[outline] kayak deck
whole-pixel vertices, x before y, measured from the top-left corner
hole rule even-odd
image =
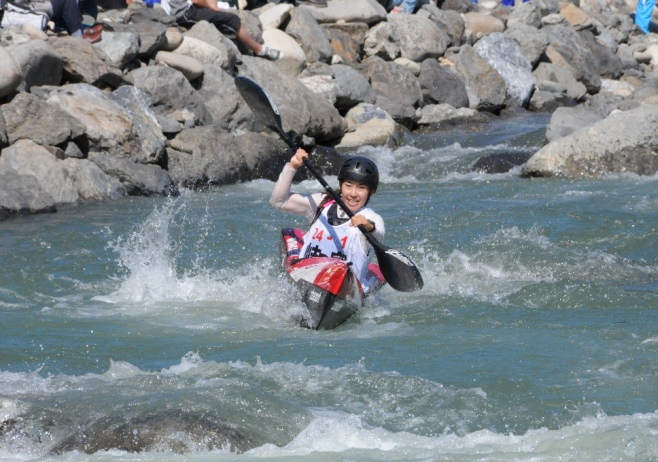
[[[332,329],[344,322],[361,307],[366,296],[373,293],[386,283],[376,264],[370,263],[367,278],[370,289],[366,295],[361,284],[351,268],[351,263],[337,259],[326,257],[315,257],[299,259],[300,251],[303,245],[304,232],[296,228],[284,228],[282,232],[281,250],[282,266],[300,291],[302,302],[307,306],[307,314],[300,320],[300,325],[314,330],[323,329]]]

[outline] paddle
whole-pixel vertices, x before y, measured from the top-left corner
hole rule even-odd
[[[380,269],[387,282],[393,289],[404,292],[409,292],[419,290],[423,287],[423,279],[418,269],[411,259],[399,251],[391,248],[381,243],[369,232],[362,225],[359,228],[373,248],[377,257]],[[282,127],[280,114],[276,105],[269,96],[257,83],[250,79],[239,75],[234,81],[237,88],[243,98],[258,119],[265,125],[280,136],[283,141],[295,152],[298,148]],[[304,164],[322,185],[328,193],[338,204],[350,218],[354,216],[338,194],[332,189],[308,159],[304,159]]]

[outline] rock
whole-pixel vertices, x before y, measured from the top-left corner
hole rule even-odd
[[[96,49],[89,42],[70,37],[62,37],[52,41],[52,46],[62,59],[63,65],[63,80],[73,83],[82,83],[93,84],[100,81],[107,75],[114,75],[122,79],[121,75],[121,71],[112,65],[107,55],[100,49]]]
[[[289,19],[291,10],[293,9],[293,5],[286,3],[280,3],[262,12],[259,16],[259,20],[263,30],[270,29],[278,29],[283,23]]]
[[[334,23],[340,20],[347,22],[362,22],[370,25],[378,23],[386,19],[386,10],[375,0],[330,0],[326,8],[316,8],[303,5],[299,7],[306,10],[316,19],[318,23]]]
[[[375,104],[377,97],[376,93],[373,89],[366,78],[362,76],[359,72],[348,66],[342,65],[332,65],[331,69],[334,75],[336,100],[335,105],[339,110],[346,110],[351,108],[360,103]]]
[[[478,41],[475,46],[475,51],[495,69],[505,81],[507,85],[507,106],[526,106],[535,87],[535,79],[532,74],[532,66],[523,54],[517,42],[507,38],[501,33],[492,33]]]
[[[400,138],[400,132],[397,125],[391,116],[384,110],[370,104],[362,103],[349,110],[346,116],[349,131],[343,137],[338,145],[336,145],[336,149],[340,151],[352,151],[364,145],[379,146],[396,146]]]
[[[393,62],[398,65],[403,67],[410,71],[415,77],[419,76],[421,70],[420,63],[410,60],[406,58],[398,57]]]
[[[201,87],[197,90],[206,107],[211,115],[214,125],[218,126],[228,131],[232,131],[238,129],[244,129],[249,130],[254,128],[252,122],[254,117],[250,109],[243,101],[235,86],[233,76],[218,66],[205,65],[205,73],[201,83]]]
[[[156,114],[167,115],[179,109],[186,109],[192,113],[196,124],[203,125],[212,123],[212,116],[204,104],[203,99],[193,88],[182,73],[170,68],[158,66],[150,66],[137,69],[127,74],[126,78],[138,88],[149,96],[153,105],[153,109]]]
[[[16,215],[22,215],[42,213],[52,213],[57,211],[56,206],[52,197],[43,190],[35,177],[31,175],[19,175],[12,169],[7,169],[3,168],[2,158],[0,156],[0,221]]]
[[[90,152],[88,159],[98,166],[107,175],[120,181],[127,194],[139,196],[176,196],[178,193],[169,174],[157,165],[149,165],[137,164],[127,159],[112,156],[96,152]]]
[[[507,87],[507,84],[497,71],[470,46],[464,44],[456,57],[455,64],[456,71],[462,76],[467,92],[469,100],[469,107],[477,110],[497,113],[505,107]]]
[[[434,22],[426,18],[417,15],[397,14],[393,14],[388,16],[388,22],[395,28],[396,34],[399,38],[400,52],[400,56],[416,62],[421,62],[428,58],[438,58],[443,55],[450,41],[448,35]]]
[[[658,170],[658,105],[644,105],[635,109],[615,112],[605,119],[597,123],[547,145],[534,154],[522,169],[522,176],[561,176],[571,178],[595,178],[608,173],[634,173],[640,175],[654,175]]]
[[[201,21],[196,24],[184,34],[183,43],[186,38],[195,39],[211,46],[214,49],[209,49],[203,45],[195,41],[190,41],[189,46],[198,46],[197,53],[207,54],[207,59],[199,59],[202,63],[219,65],[224,69],[228,71],[233,71],[237,63],[242,62],[242,55],[234,43],[220,32],[211,24],[206,21]],[[186,52],[184,47],[180,52],[178,48],[174,51],[194,57],[196,57],[193,50]]]
[[[283,52],[286,57],[273,63],[282,71],[288,75],[293,77],[297,76],[306,65],[306,56],[303,49],[293,37],[278,29],[268,29],[263,32],[264,44],[269,47],[277,49]]]
[[[531,27],[538,30],[541,26],[541,19],[542,15],[539,7],[533,2],[522,2],[514,7],[508,17],[507,28],[508,28],[514,25],[522,25]]]
[[[253,443],[232,425],[211,411],[198,412],[173,410],[133,413],[123,413],[116,415],[108,415],[90,420],[79,427],[76,432],[61,441],[51,450],[51,454],[58,455],[73,452],[80,452],[88,454],[94,454],[100,451],[119,451],[133,453],[165,452],[178,454],[193,453],[205,453],[215,451],[225,451],[227,446],[236,452],[243,452],[254,447]]]
[[[314,62],[318,61],[325,62],[329,62],[333,54],[332,46],[324,32],[315,19],[307,10],[299,8],[295,8],[291,11],[290,20],[285,28],[285,32],[296,40],[304,52],[308,62]]]
[[[215,185],[232,184],[244,177],[246,173],[246,163],[235,137],[224,131],[213,127],[198,127],[185,130],[176,136],[175,140],[187,146],[190,153],[168,149],[169,171],[176,184],[189,188],[197,188]]]
[[[570,108],[558,108],[553,113],[549,124],[546,130],[546,137],[549,142],[565,137],[580,129],[594,124],[603,119],[593,112],[581,106]]]
[[[599,91],[601,83],[600,77],[590,49],[580,36],[571,28],[564,26],[550,26],[543,29],[549,40],[549,48],[560,55],[558,57],[549,55],[549,57],[554,64],[561,65],[555,60],[562,58],[570,65],[569,70],[574,73],[574,77],[579,81],[584,84],[590,94],[594,94]]]
[[[76,203],[80,198],[73,177],[63,167],[63,162],[59,160],[43,147],[30,140],[19,140],[3,151],[0,157],[0,172],[12,172],[20,176],[31,176],[36,179],[40,187],[52,200],[55,205],[72,204]]]
[[[364,40],[363,46],[366,56],[370,57],[375,56],[387,61],[391,61],[400,56],[400,38],[397,30],[394,25],[388,22],[382,22],[369,30]]]
[[[535,66],[546,49],[548,45],[548,39],[544,33],[540,30],[522,23],[515,23],[508,26],[504,33],[505,37],[516,41],[519,45],[523,54],[533,67]]]
[[[455,125],[465,123],[484,123],[488,122],[488,118],[474,109],[466,108],[461,108],[457,109],[447,104],[440,104],[436,105],[426,105],[421,110],[421,117],[418,122],[419,125],[432,125],[436,126]]]
[[[571,98],[577,101],[582,101],[587,93],[587,90],[583,84],[577,81],[573,74],[569,70],[550,63],[540,63],[533,73],[534,76],[537,81],[548,81],[557,83],[566,87],[566,94]]]
[[[300,77],[299,81],[303,83],[309,90],[315,94],[322,95],[330,104],[335,106],[336,100],[336,89],[331,75],[315,75],[307,77]]]
[[[0,110],[0,151],[5,148],[8,144],[8,140],[5,119],[2,110]]]
[[[21,69],[19,65],[4,47],[0,47],[0,60],[3,64],[0,68],[0,98],[10,94],[16,90],[22,81]]]
[[[85,201],[94,201],[115,200],[124,196],[126,192],[122,184],[117,180],[107,175],[94,163],[86,159],[67,158],[62,161],[64,171],[68,173],[73,179],[73,183],[77,190],[79,199]]]
[[[455,11],[449,10],[440,10],[437,6],[429,3],[423,5],[417,13],[417,16],[426,17],[436,24],[448,35],[451,44],[457,45],[461,44],[464,37],[465,29],[465,24],[464,19],[460,14]]]
[[[52,46],[47,42],[36,40],[23,43],[5,48],[20,67],[22,77],[22,81],[18,88],[19,91],[29,91],[32,86],[51,85],[60,85],[63,73],[63,64],[62,59]]]
[[[363,40],[359,41],[355,40],[353,35],[339,27],[333,27],[333,25],[322,25],[323,29],[329,41],[332,51],[332,59],[340,59],[341,62],[346,63],[352,63],[356,62],[360,59]],[[364,38],[367,31],[367,25],[360,23],[353,23],[363,26],[363,36]]]
[[[161,23],[154,21],[146,21],[133,24],[132,25],[133,30],[139,34],[139,44],[138,57],[142,60],[147,60],[151,58],[167,43],[167,39],[166,35],[168,30],[167,26]]]
[[[489,14],[476,12],[469,12],[464,14],[464,18],[466,29],[471,32],[474,40],[476,41],[489,34],[496,32],[504,32],[505,26],[501,20]]]
[[[620,81],[609,79],[602,79],[601,92],[607,92],[616,95],[624,97],[628,97],[632,96],[635,91],[635,87],[627,82]]]
[[[94,45],[94,47],[100,49],[108,56],[110,64],[115,67],[122,68],[138,56],[140,49],[139,33],[133,31],[119,32],[113,32],[104,30],[102,33],[102,40]]]
[[[533,112],[552,113],[559,107],[574,107],[577,103],[574,99],[565,94],[543,91],[538,89],[533,94],[528,105],[528,110]]]
[[[427,59],[421,63],[421,71],[418,77],[418,81],[420,85],[423,97],[423,104],[448,104],[455,108],[468,107],[469,103],[468,95],[463,81],[446,66],[442,66],[435,59]]]
[[[472,171],[480,173],[495,174],[506,173],[516,167],[524,164],[532,155],[528,153],[497,153],[488,155],[477,160],[473,166]]]
[[[413,74],[406,69],[393,63],[388,62],[376,57],[371,57],[366,60],[368,67],[371,86],[377,95],[376,104],[391,115],[396,122],[409,126],[413,126],[418,118],[415,110],[422,104],[422,95],[419,83]]]
[[[184,35],[182,44],[172,52],[195,60],[203,65],[204,64],[217,65],[225,69],[230,69],[232,64],[227,49],[224,47],[220,49],[204,41],[188,35]]]
[[[561,9],[560,13],[565,19],[570,26],[576,30],[579,30],[591,28],[593,26],[593,22],[589,16],[582,10],[575,5],[571,3],[566,3],[564,7]]]
[[[193,81],[202,76],[204,71],[203,64],[196,59],[195,58],[176,53],[164,51],[159,51],[155,56],[154,60],[156,64],[164,65],[179,71],[183,74],[188,81]]]
[[[618,79],[623,74],[623,68],[621,58],[615,54],[613,50],[604,45],[589,31],[581,31],[579,35],[584,44],[589,48],[597,72],[599,76],[605,77],[613,79]]]
[[[4,116],[9,144],[13,144],[22,139],[28,139],[42,146],[64,146],[69,140],[75,140],[84,149],[88,150],[88,142],[85,126],[57,105],[48,104],[31,93],[19,93],[12,101],[1,108]]]
[[[274,63],[263,59],[244,56],[244,63],[240,68],[240,74],[250,78],[259,83],[277,105],[280,112],[283,127],[286,132],[292,131],[293,135],[300,136],[304,134],[314,138],[320,142],[329,142],[342,136],[342,118],[336,109],[322,98],[317,97],[295,78],[280,73],[278,66]]]
[[[168,27],[165,33],[164,40],[159,50],[166,51],[172,51],[182,44],[184,37],[180,30],[176,27]]]

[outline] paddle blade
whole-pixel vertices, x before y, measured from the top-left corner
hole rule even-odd
[[[373,247],[377,256],[379,267],[388,284],[395,290],[405,292],[411,292],[420,290],[424,286],[424,282],[418,269],[411,259],[398,250],[392,249],[378,242],[379,245]]]
[[[283,131],[280,112],[276,104],[262,88],[255,81],[243,76],[238,76],[233,80],[239,92],[258,120],[270,129],[275,132],[295,151],[296,148],[286,133]]]

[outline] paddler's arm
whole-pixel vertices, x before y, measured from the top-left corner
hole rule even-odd
[[[281,211],[308,217],[310,221],[314,216],[318,206],[317,199],[322,195],[304,195],[290,192],[290,188],[297,169],[303,165],[303,159],[309,155],[303,149],[299,149],[287,164],[283,168],[281,173],[274,187],[269,201],[272,206]]]
[[[363,224],[366,229],[371,232],[372,236],[376,238],[378,241],[383,242],[385,234],[385,227],[384,222],[380,215],[370,211],[370,213],[366,212],[355,215],[351,220],[352,225],[356,225]],[[370,245],[366,238],[362,234],[360,241],[361,247],[366,252],[370,249]]]

